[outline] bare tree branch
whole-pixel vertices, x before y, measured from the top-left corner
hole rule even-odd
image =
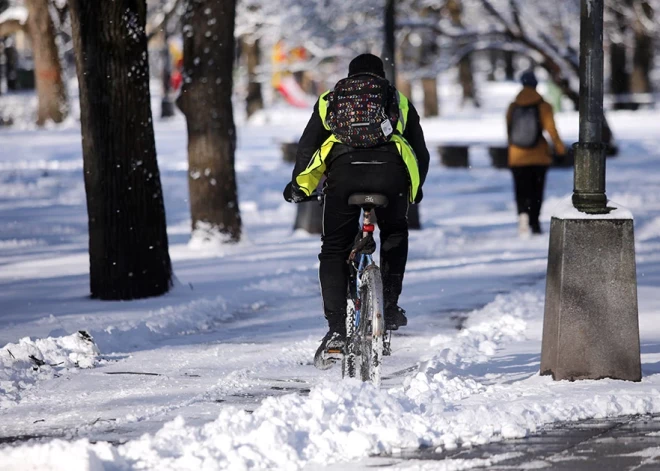
[[[515,0],[509,0],[509,2],[512,13],[513,18],[520,35],[524,35],[525,34],[520,18],[520,14],[518,4]]]
[[[652,6],[647,3],[648,2],[634,1],[633,7],[637,20],[640,26],[644,29],[644,33],[648,35],[655,35],[658,31],[658,27],[657,23],[653,19],[654,13]],[[647,8],[645,8],[645,2]]]
[[[481,3],[483,6],[491,16],[495,17],[498,21],[504,28],[506,32],[510,37],[515,37],[520,35],[516,35],[506,19],[503,16],[493,5],[490,0],[481,0]]]
[[[14,34],[19,31],[24,30],[25,26],[21,21],[14,19],[10,19],[0,23],[0,37],[10,36]]]
[[[480,0],[483,7],[505,28],[505,37],[522,45],[539,54],[540,58],[539,65],[548,71],[554,82],[561,88],[563,92],[573,103],[577,110],[579,103],[579,93],[571,87],[568,79],[565,75],[561,62],[568,64],[573,72],[579,72],[579,65],[571,58],[559,52],[552,41],[546,41],[543,45],[524,34],[522,30],[516,33],[498,10],[493,5],[489,0]]]
[[[454,40],[471,40],[481,36],[493,33],[495,31],[489,31],[475,30],[463,27],[455,28],[444,28],[435,22],[425,21],[412,21],[404,19],[397,21],[397,28],[400,29],[407,28],[411,30],[422,29],[430,30],[438,36]]]
[[[148,25],[147,40],[150,41],[159,33],[163,31],[170,19],[174,17],[181,3],[181,0],[171,0],[169,4],[164,9],[156,18],[153,25]]]

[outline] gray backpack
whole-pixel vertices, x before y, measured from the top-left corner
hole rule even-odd
[[[540,120],[539,103],[536,104],[523,106],[519,105],[514,105],[512,113],[511,120],[509,127],[509,143],[518,147],[525,148],[532,148],[536,146],[541,138],[543,129]]]

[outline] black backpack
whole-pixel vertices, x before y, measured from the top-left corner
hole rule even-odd
[[[332,132],[338,139],[342,143],[352,147],[363,148],[373,147],[387,143],[395,131],[399,117],[399,106],[396,91],[386,79],[372,74],[361,74],[361,75],[349,77],[338,82],[333,91],[328,94],[328,110],[326,121]]]
[[[510,144],[523,148],[532,148],[536,146],[541,138],[543,129],[540,120],[540,114],[539,107],[540,103],[524,106],[520,105],[514,105],[512,112],[511,121],[509,127],[509,140]]]

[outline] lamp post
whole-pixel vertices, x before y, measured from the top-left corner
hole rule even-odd
[[[396,17],[395,0],[386,0],[384,23],[384,46],[382,56],[386,77],[392,86],[396,86],[395,43]],[[410,205],[408,213],[408,229],[417,230],[421,229],[418,205]]]
[[[396,84],[395,51],[395,34],[396,22],[395,17],[396,13],[395,8],[395,0],[386,0],[384,24],[384,39],[383,60],[386,77],[394,87]]]
[[[573,204],[579,211],[592,214],[603,214],[608,213],[605,191],[605,156],[606,146],[602,141],[603,117],[603,18],[604,4],[603,0],[583,0],[581,7],[580,53],[580,87],[579,110],[580,114],[579,141],[575,146],[575,162]]]

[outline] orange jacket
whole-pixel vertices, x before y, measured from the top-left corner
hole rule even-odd
[[[509,107],[507,113],[507,131],[510,126],[512,113],[514,105],[527,106],[537,103],[539,104],[539,115],[542,128],[549,134],[553,142],[557,154],[561,155],[565,154],[565,147],[558,134],[556,129],[551,105],[544,101],[541,95],[533,87],[524,87],[515,100]],[[535,165],[548,166],[552,164],[552,158],[549,146],[544,136],[541,136],[536,146],[532,148],[522,148],[509,144],[508,161],[510,167],[515,167]]]

